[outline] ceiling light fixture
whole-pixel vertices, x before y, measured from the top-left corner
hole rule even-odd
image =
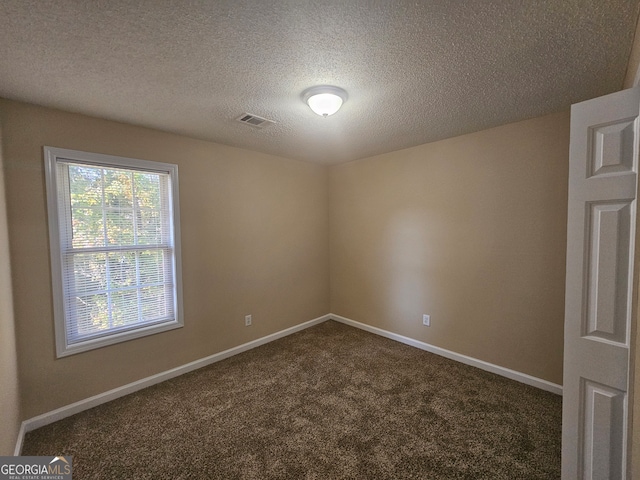
[[[332,115],[337,112],[348,97],[346,91],[338,87],[332,86],[316,86],[305,90],[302,94],[303,99],[316,114],[325,117]]]

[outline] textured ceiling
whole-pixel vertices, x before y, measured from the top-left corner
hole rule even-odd
[[[633,39],[639,0],[390,0],[386,1],[280,0],[138,0],[1,0],[0,5],[0,96],[140,125],[283,156],[326,163],[337,163],[421,144],[564,109],[573,103],[621,89]],[[336,85],[346,89],[350,97],[338,113],[325,119],[317,116],[300,100],[301,91],[318,84]],[[260,130],[234,120],[246,111],[278,122]]]

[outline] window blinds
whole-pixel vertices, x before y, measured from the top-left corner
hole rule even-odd
[[[59,160],[56,165],[57,172],[58,212],[65,318],[66,341],[68,345],[115,333],[173,320],[175,316],[175,291],[173,227],[172,223],[170,177],[168,173],[144,171]]]

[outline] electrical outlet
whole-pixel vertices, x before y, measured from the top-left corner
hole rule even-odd
[[[245,326],[251,326],[252,324],[252,315],[246,315],[245,318]]]
[[[426,326],[430,326],[430,315],[424,314],[423,317],[423,325]]]

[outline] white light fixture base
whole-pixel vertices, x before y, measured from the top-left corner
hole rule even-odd
[[[302,98],[305,103],[307,103],[314,113],[324,117],[331,115],[337,112],[348,97],[346,91],[338,87],[332,86],[316,86],[305,90],[302,94]]]

